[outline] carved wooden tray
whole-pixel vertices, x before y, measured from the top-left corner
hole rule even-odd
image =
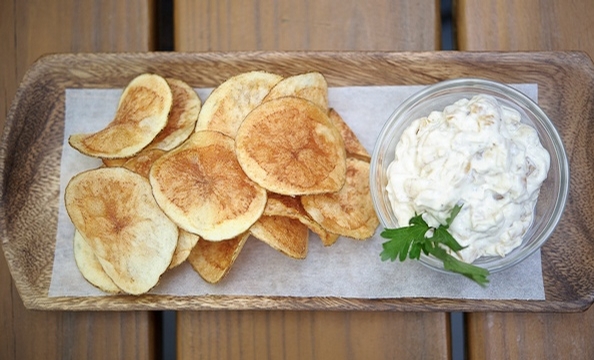
[[[242,52],[228,53],[63,54],[43,57],[32,66],[24,78],[9,112],[0,150],[0,224],[2,245],[10,270],[25,306],[33,309],[104,310],[171,309],[275,309],[437,311],[486,311],[561,312],[586,310],[594,299],[594,175],[594,115],[594,66],[589,56],[579,52],[479,53],[447,52],[393,53],[383,52]],[[324,74],[330,86],[365,85],[426,85],[450,78],[479,77],[507,83],[538,83],[539,104],[554,122],[563,140],[569,157],[571,176],[568,202],[560,225],[542,249],[542,263],[546,300],[469,300],[424,298],[365,299],[225,296],[178,297],[161,295],[93,297],[48,297],[56,235],[62,142],[64,131],[64,89],[69,88],[122,88],[135,76],[143,72],[154,72],[166,76],[182,78],[194,87],[213,87],[232,75],[255,68],[288,75],[317,69]]]

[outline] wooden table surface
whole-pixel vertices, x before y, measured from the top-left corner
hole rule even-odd
[[[342,2],[327,0],[293,2],[278,0],[273,2],[231,0],[226,2],[174,0],[173,41],[175,51],[282,50],[440,50],[439,1],[372,0],[365,2]],[[176,351],[179,358],[305,359],[312,358],[393,359],[447,359],[451,357],[449,313],[285,311],[205,311],[177,313]],[[31,1],[1,0],[0,8],[0,130],[18,85],[28,67],[42,54],[60,52],[111,52],[156,50],[157,22],[155,2],[147,0],[69,0]],[[50,312],[25,310],[11,278],[4,257],[0,257],[0,359],[65,358],[159,358],[161,322],[157,312]],[[456,3],[457,47],[468,50],[581,49],[594,54],[594,30],[591,20],[594,10],[590,0],[564,1],[528,1],[521,7],[511,0],[488,2],[460,0]],[[466,314],[467,353],[471,359],[538,358],[594,358],[594,309],[582,314],[530,314],[488,313]]]

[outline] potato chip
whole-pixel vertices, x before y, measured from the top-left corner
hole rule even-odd
[[[254,223],[250,229],[250,233],[256,238],[271,246],[273,248],[290,257],[298,259],[303,259],[306,257],[308,248],[308,228],[298,220],[289,217],[277,216],[268,216],[264,215]]]
[[[346,156],[343,141],[338,131],[331,123],[326,112],[311,102],[303,99],[292,97],[284,97],[263,103],[246,116],[237,133],[236,140],[237,159],[248,177],[269,191],[287,195],[297,195],[330,192],[339,190],[345,182]]]
[[[150,173],[150,180],[155,198],[165,213],[183,229],[196,234],[207,240],[218,241],[232,238],[244,232],[262,215],[266,202],[266,191],[247,177],[240,167],[235,155],[233,139],[219,132],[206,130],[194,133],[184,144],[164,155],[154,163]]]
[[[169,267],[171,269],[178,266],[186,260],[190,254],[191,250],[195,247],[200,238],[198,235],[185,231],[183,229],[179,229],[179,236],[177,245],[173,255],[172,261]]]
[[[284,78],[272,88],[263,101],[267,101],[286,96],[293,96],[308,100],[319,106],[326,111],[328,110],[328,86],[326,80],[322,74],[318,72],[307,72],[309,73],[300,74]]]
[[[266,206],[262,215],[288,217],[298,220],[308,228],[319,236],[324,246],[329,246],[335,243],[339,237],[337,234],[333,234],[327,231],[310,217],[302,206],[301,201],[299,197],[292,197],[284,195],[269,193]]]
[[[217,87],[213,91],[205,101],[200,112],[196,127],[196,131],[207,130],[215,130],[234,138],[239,126],[247,114],[260,104],[271,88],[279,82],[282,78],[281,76],[262,71],[253,71],[240,74],[230,78]]]
[[[172,103],[166,126],[155,138],[147,148],[155,148],[165,150],[170,150],[178,146],[190,136],[194,131],[202,103],[195,90],[183,81],[172,78],[165,78],[172,92]]]
[[[129,294],[143,294],[156,285],[161,275],[168,267],[177,244],[178,228],[160,209],[152,195],[150,184],[145,178],[129,170],[119,167],[111,168],[107,167],[82,172],[71,179],[65,190],[65,203],[67,211],[74,225],[90,246],[107,274],[120,289]]]
[[[316,222],[314,220],[314,222],[319,229],[313,229],[311,226],[310,228],[312,231],[319,235],[324,246],[330,246],[334,244],[338,239],[341,236],[327,231],[320,225]]]
[[[160,149],[151,149],[147,150],[143,150],[142,152],[131,158],[127,159],[125,163],[121,165],[121,166],[138,174],[142,176],[147,179],[149,178],[149,173],[152,166],[155,161],[166,153],[166,152]]]
[[[165,79],[157,75],[151,74],[143,74],[132,80],[124,90],[122,95],[114,118],[104,129],[92,134],[74,134],[69,137],[69,142],[71,146],[85,155],[102,158],[126,158],[134,155],[150,144],[153,140],[166,125],[172,102],[172,93]]]
[[[367,162],[370,162],[371,158],[370,154],[368,153],[352,130],[346,123],[337,111],[333,109],[330,109],[328,114],[330,119],[334,125],[339,131],[343,139],[347,156],[351,157],[355,157]]]
[[[302,196],[301,200],[304,208],[310,216],[327,230],[333,233],[356,239],[366,239],[372,236],[380,223],[374,210],[371,198],[369,184],[369,163],[355,158],[347,158],[347,175],[344,187],[335,193]]]
[[[76,264],[84,278],[90,283],[101,290],[105,292],[116,294],[122,292],[105,272],[93,251],[93,250],[82,236],[79,231],[75,230],[74,241],[73,243],[75,259]]]
[[[110,159],[104,158],[102,159],[101,159],[104,166],[109,167],[115,167],[122,166],[125,162],[129,160],[131,158],[118,158]]]
[[[188,258],[188,261],[196,272],[206,281],[213,284],[222,280],[229,272],[242,249],[249,235],[249,231],[228,240],[215,242],[201,239],[192,250]]]

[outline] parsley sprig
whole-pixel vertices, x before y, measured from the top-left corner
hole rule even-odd
[[[393,261],[398,258],[402,263],[407,258],[419,260],[422,251],[426,255],[432,255],[443,262],[444,269],[460,274],[469,278],[482,286],[486,286],[489,281],[488,279],[489,271],[483,268],[458,260],[447,252],[444,246],[455,252],[464,249],[448,231],[449,227],[463,206],[456,205],[452,210],[445,224],[442,224],[437,227],[431,227],[426,223],[421,214],[416,214],[409,222],[409,226],[392,229],[384,229],[380,236],[389,240],[383,244],[383,250],[380,254],[382,261],[390,260]]]

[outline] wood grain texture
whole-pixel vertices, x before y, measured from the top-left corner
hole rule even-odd
[[[183,0],[174,0],[174,46],[176,51],[225,51],[248,50],[427,50],[437,50],[440,46],[440,27],[439,2],[435,0],[409,1],[372,0],[366,1],[349,0],[345,1],[319,0],[292,1],[286,0],[269,1],[253,0],[246,1],[238,0],[223,1],[211,0],[201,1]]]
[[[152,19],[153,13],[151,2],[144,0],[119,1],[71,0],[54,0],[50,2],[39,0],[22,1],[8,0],[0,2],[0,76],[0,132],[4,127],[5,121],[19,84],[29,66],[39,57],[46,53],[86,51],[146,51],[152,49],[153,39]],[[116,313],[31,311],[26,309],[9,272],[6,260],[2,254],[0,263],[0,359],[56,359],[117,358],[150,359],[155,357],[155,321],[153,313],[143,312]],[[33,190],[31,196],[43,201],[53,198],[40,188],[14,188],[16,192]],[[39,230],[46,228],[47,217],[37,213],[31,213]],[[44,133],[47,129],[33,127],[37,124],[30,124],[32,131],[36,134]],[[28,261],[32,263],[38,260],[32,256]],[[49,162],[44,168],[57,165]],[[49,264],[44,260],[44,267]]]
[[[590,179],[594,164],[589,160],[594,154],[590,136],[594,131],[594,100],[591,90],[594,86],[594,66],[588,57],[578,52],[506,53],[418,52],[240,52],[236,53],[174,53],[57,55],[44,58],[33,66],[25,78],[11,110],[3,143],[0,149],[2,208],[0,223],[4,251],[20,292],[29,307],[47,309],[183,309],[192,310],[205,309],[348,310],[465,311],[577,311],[587,309],[594,300],[594,244],[591,240],[594,233],[594,214],[588,201],[594,194],[594,184]],[[193,87],[211,87],[236,74],[255,69],[287,75],[316,70],[324,73],[330,86],[428,84],[454,77],[481,77],[508,83],[536,83],[539,87],[539,103],[558,129],[568,152],[571,171],[569,200],[562,220],[542,251],[546,301],[508,300],[504,301],[404,298],[372,300],[333,298],[293,298],[208,296],[186,297],[147,295],[136,297],[47,298],[55,236],[59,186],[59,163],[63,132],[64,89],[68,87],[122,87],[142,71],[185,79]]]
[[[594,326],[594,313],[592,309],[584,313],[570,314],[543,314],[501,313],[469,314],[466,322],[467,327],[468,359],[590,359],[594,358],[594,338],[593,334]]]
[[[179,312],[178,317],[177,339],[178,359],[238,359],[339,359],[450,359],[449,338],[449,320],[443,313],[348,312],[252,311],[243,312],[229,311],[227,312]]]
[[[592,21],[594,14],[594,2],[587,0],[530,0],[524,1],[502,0],[493,1],[467,0],[458,0],[456,9],[458,42],[459,48],[463,50],[582,50],[594,58],[594,27]],[[468,354],[470,359],[589,359],[594,358],[594,307],[584,313],[572,314],[481,313],[469,313],[466,317],[468,340]],[[591,158],[584,146],[579,144],[590,140],[584,139],[575,144],[576,155],[583,158]],[[576,223],[567,235],[586,224]],[[584,203],[580,212],[589,211],[587,207],[590,200]],[[592,88],[583,95],[592,98]],[[558,286],[569,286],[560,282]],[[579,137],[590,137],[584,134]]]
[[[0,359],[154,359],[157,351],[155,344],[157,337],[155,325],[155,312],[66,312],[34,311],[25,309],[11,279],[4,257],[0,256],[0,306],[2,339],[0,343]]]
[[[460,50],[500,50],[504,51],[527,50],[580,50],[585,51],[594,58],[594,4],[591,0],[526,0],[522,1],[508,0],[487,1],[477,0],[458,0],[455,7],[457,43]]]

